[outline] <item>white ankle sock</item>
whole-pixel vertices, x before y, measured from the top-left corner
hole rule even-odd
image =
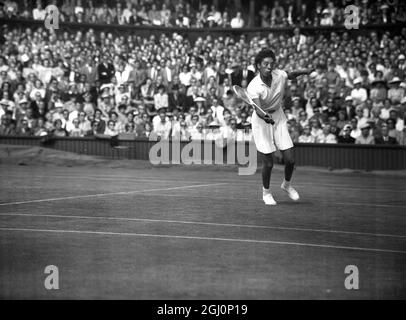
[[[263,186],[263,195],[268,194],[270,193],[270,189],[265,189]]]
[[[286,181],[284,178],[283,182],[283,186],[285,187],[289,187],[290,185],[290,181]]]

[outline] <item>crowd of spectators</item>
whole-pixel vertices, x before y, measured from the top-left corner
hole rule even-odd
[[[34,29],[4,28],[3,32],[5,40],[0,47],[0,135],[10,135],[101,136],[143,137],[161,139],[178,137],[182,140],[227,138],[241,140],[251,140],[250,121],[253,109],[236,98],[231,88],[235,84],[245,87],[255,75],[254,56],[261,48],[268,47],[275,49],[279,68],[289,71],[302,68],[315,68],[317,73],[314,77],[302,76],[289,83],[284,106],[292,139],[296,142],[319,143],[406,144],[405,123],[406,29],[396,36],[385,32],[380,35],[374,31],[354,38],[347,32],[324,35],[305,35],[296,27],[293,35],[269,33],[266,38],[240,36],[235,39],[229,36],[201,37],[192,42],[176,33],[145,38],[132,34],[115,36],[111,33],[97,33],[91,29],[84,33],[51,32],[43,28]]]
[[[239,0],[207,1],[185,0],[167,0],[163,1],[145,0],[118,1],[76,0],[52,0],[48,1],[38,0],[34,1],[24,0],[5,0],[0,3],[0,16],[40,20],[44,20],[46,15],[46,5],[53,4],[58,7],[60,15],[60,21],[65,22],[114,24],[121,25],[150,25],[172,27],[190,27],[205,28],[209,27],[240,28],[248,26],[273,27],[278,26],[320,26],[343,25],[346,15],[345,8],[349,5],[356,5],[359,9],[360,24],[381,24],[401,22],[406,22],[406,8],[402,1],[392,0],[334,0],[314,1],[304,0],[264,1],[250,14],[250,8]]]

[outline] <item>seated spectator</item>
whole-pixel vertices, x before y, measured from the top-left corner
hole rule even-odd
[[[114,130],[119,133],[117,134],[124,132],[125,130],[125,126],[123,122],[119,119],[118,114],[117,112],[113,111],[109,113],[109,119],[114,122]]]
[[[104,135],[107,135],[113,137],[118,135],[119,133],[116,129],[115,127],[116,125],[115,121],[111,120],[110,119],[107,123],[107,126],[104,132]]]
[[[45,10],[42,6],[42,5],[41,1],[36,1],[36,6],[33,10],[32,15],[34,20],[45,20],[46,14]]]
[[[375,106],[376,105],[381,103],[386,99],[387,95],[387,91],[385,85],[385,81],[381,79],[375,79],[371,84],[372,88],[369,96]]]
[[[68,133],[70,137],[83,137],[84,135],[84,134],[79,126],[79,119],[74,119],[72,122],[72,127]]]
[[[23,119],[20,124],[21,125],[17,126],[17,135],[24,136],[32,136],[33,134],[33,132],[31,128],[29,127],[28,122],[27,120]]]
[[[395,77],[388,83],[390,87],[388,91],[388,95],[387,96],[390,101],[391,104],[394,105],[400,104],[400,103],[405,96],[405,91],[404,89],[400,87],[401,80],[399,77]]]
[[[54,129],[52,131],[52,135],[56,137],[64,137],[68,136],[68,134],[66,130],[62,127],[62,121],[61,119],[57,119],[56,121],[55,119],[53,126],[54,124]]]
[[[232,140],[234,142],[237,138],[237,123],[235,119],[230,117],[228,124],[224,125],[220,127],[220,137],[224,140],[221,142],[219,142],[222,147],[225,147],[228,142]]]
[[[316,139],[311,133],[311,129],[309,125],[305,125],[303,128],[303,133],[299,136],[298,141],[298,142],[303,143],[315,143]]]
[[[275,1],[273,6],[271,10],[271,26],[280,25],[282,25],[284,22],[286,17],[284,8],[279,3],[279,1]]]
[[[172,126],[171,122],[167,119],[166,113],[164,110],[160,110],[159,115],[159,122],[156,123],[153,128],[153,133],[158,137],[161,139],[167,139],[170,137],[171,129],[172,131]]]
[[[320,21],[320,26],[332,26],[334,23],[333,17],[329,9],[324,9],[322,13],[322,17]]]
[[[187,65],[184,65],[182,68],[182,72],[179,73],[179,77],[180,83],[186,87],[189,87],[191,84],[192,75]]]
[[[149,138],[155,140],[156,140],[156,135],[154,135],[153,130],[151,123],[148,122],[144,122],[146,123],[142,126],[142,130],[138,133],[137,131],[137,136],[140,137],[145,138]]]
[[[113,77],[115,73],[115,69],[113,64],[110,63],[108,54],[104,54],[97,68],[98,75],[98,79],[102,85],[103,84],[111,83]]]
[[[390,109],[391,111],[392,107],[391,103],[389,99],[385,99],[383,106],[380,110],[379,118],[385,121],[389,118],[390,114]]]
[[[125,131],[124,133],[128,134],[132,134],[136,135],[135,124],[134,122],[128,122],[125,126]]]
[[[187,126],[187,124],[183,119],[179,121],[179,125],[173,126],[172,133],[172,138],[175,139],[180,139],[180,141],[190,141],[190,140],[192,137],[192,135]]]
[[[350,124],[352,128],[350,136],[356,139],[361,135],[361,130],[358,126],[358,122],[357,118],[352,118],[350,122]]]
[[[362,78],[358,78],[354,80],[353,85],[354,83],[354,88],[351,92],[351,96],[353,100],[353,104],[358,105],[366,101],[368,97],[368,95],[366,89],[362,87]]]
[[[394,145],[398,144],[396,138],[390,136],[389,133],[389,129],[387,125],[383,125],[381,128],[381,136],[375,138],[375,144],[379,144]]]
[[[322,130],[322,133],[317,136],[316,139],[316,143],[337,143],[337,140],[335,135],[331,133],[331,128],[329,124],[328,124],[324,126]]]
[[[147,78],[145,84],[144,83],[141,87],[141,96],[145,105],[149,110],[153,110],[154,108],[154,94],[155,90],[154,85],[151,78]]]
[[[373,136],[370,131],[371,131],[370,125],[369,124],[365,124],[360,128],[361,132],[361,135],[356,138],[355,143],[356,144],[363,144],[370,145],[375,144],[375,140]]]
[[[269,8],[265,3],[262,7],[261,11],[259,12],[260,20],[260,25],[262,28],[266,28],[270,26],[270,22],[271,12]]]
[[[188,124],[188,128],[189,132],[193,132],[195,130],[198,123],[200,119],[199,120],[199,115],[195,114],[191,117],[191,118],[190,122],[185,122]]]
[[[233,18],[231,20],[230,24],[231,28],[243,28],[245,23],[244,22],[243,18],[242,20],[242,16],[241,12],[237,12],[236,16]]]
[[[317,140],[317,137],[323,133],[323,132],[321,128],[320,121],[316,118],[312,118],[310,121],[311,131],[311,135],[315,138],[313,139]]]
[[[165,93],[165,89],[164,85],[160,85],[158,88],[158,92],[154,95],[154,102],[155,110],[160,110],[161,108],[165,108],[167,109],[169,105],[168,100],[168,96],[166,92]]]
[[[190,135],[191,133],[191,140],[203,140],[205,139],[205,135],[203,131],[203,125],[200,121],[199,123],[197,123],[194,130],[191,130]]]
[[[45,125],[45,121],[46,122],[44,118],[41,117],[37,119],[37,121],[36,125],[33,129],[33,135],[36,136],[44,136],[48,134],[48,131]]]
[[[395,123],[394,119],[389,118],[386,122],[387,128],[389,133],[388,134],[389,136],[395,138],[397,140],[399,139],[400,131],[396,129]]]
[[[342,132],[342,135],[339,135],[337,139],[337,142],[340,143],[345,143],[354,144],[355,142],[355,138],[351,137],[351,129],[352,129],[351,125],[345,125]]]

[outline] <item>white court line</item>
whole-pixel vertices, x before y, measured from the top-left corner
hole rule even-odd
[[[314,201],[320,204],[324,204],[328,205],[332,204],[341,205],[347,205],[351,206],[353,205],[357,206],[380,207],[396,208],[405,209],[406,206],[389,205],[383,204],[364,203],[344,202],[321,201],[319,199],[306,197],[304,200],[309,200]],[[217,199],[225,201],[229,200],[230,201],[238,201],[245,200],[243,201],[261,202],[262,200],[258,198],[247,198],[241,197],[235,198],[207,196],[199,195],[188,195],[187,198],[202,198]],[[145,196],[157,196],[180,197],[186,197],[183,195],[161,193],[157,195],[153,194],[143,195]],[[300,201],[296,202],[300,204]]]
[[[160,238],[173,239],[196,240],[219,241],[247,243],[270,244],[310,247],[334,249],[339,249],[370,252],[391,253],[406,254],[406,251],[373,248],[342,246],[328,245],[307,243],[295,242],[274,241],[270,240],[261,240],[229,238],[208,237],[186,236],[167,235],[155,234],[133,233],[106,232],[100,231],[91,231],[69,230],[45,229],[16,228],[15,228],[0,228],[0,231],[8,231],[31,232],[54,233],[69,233],[76,234],[99,235],[131,236],[138,237],[145,237]]]
[[[113,195],[134,194],[138,193],[138,194],[146,192],[162,191],[166,191],[180,189],[184,189],[196,187],[214,186],[219,185],[225,185],[229,183],[217,183],[215,184],[195,185],[182,187],[166,188],[133,191],[129,191],[110,193],[106,193],[90,195],[64,197],[47,199],[32,200],[17,202],[4,203],[0,203],[0,206],[15,205],[56,201],[74,199],[86,198],[99,197]],[[330,205],[331,204],[343,206],[360,206],[373,207],[394,208],[405,209],[406,206],[390,205],[385,204],[363,203],[349,202],[347,201],[343,202],[321,201],[318,199],[306,197],[305,199],[307,199],[311,201],[315,201],[320,204]],[[242,201],[240,200],[255,202],[259,202],[263,200],[256,198],[250,198],[240,197],[236,198],[226,197],[220,197],[197,195],[188,195],[187,198],[195,198],[216,199],[224,201]],[[143,194],[143,196],[178,197],[185,198],[185,195],[170,194],[162,193],[157,194]]]
[[[67,176],[59,174],[57,175],[48,176],[38,175],[32,178],[45,178],[49,179],[53,178],[68,179],[85,179],[97,181],[102,181],[108,180],[115,181],[142,182],[173,182],[177,180],[172,180],[151,178],[143,177],[139,178],[135,177],[132,178],[127,176],[126,177],[118,175],[119,176],[105,175],[97,175],[97,177],[91,176],[82,175],[78,176]],[[391,192],[396,193],[404,193],[404,190],[399,190],[376,188],[365,188],[361,186],[355,188],[353,185],[337,184],[323,184],[315,182],[313,183],[306,183],[295,183],[295,186],[300,187],[312,186],[315,187],[322,187],[320,188],[328,187],[333,189],[337,189],[361,191]],[[222,179],[221,182],[224,183],[237,183],[258,184],[258,181],[249,180],[227,179]],[[195,183],[202,182],[201,180],[186,180],[190,183]],[[8,177],[15,177],[15,175],[8,175]],[[211,181],[204,181],[208,183]]]
[[[120,192],[105,193],[86,195],[71,196],[65,197],[54,198],[42,199],[23,201],[16,202],[0,203],[0,206],[16,205],[33,203],[46,202],[59,201],[63,200],[78,199],[84,198],[101,197],[115,195],[124,195],[140,193],[146,192],[163,191],[194,188],[213,186],[227,184],[225,183],[218,183],[214,184],[207,184],[195,185],[183,186],[167,188],[160,188],[141,190],[130,191]]]
[[[290,227],[272,226],[250,225],[226,223],[205,222],[197,221],[168,220],[137,218],[98,216],[59,215],[47,214],[34,214],[26,213],[28,214],[10,213],[0,213],[0,217],[2,216],[33,217],[56,218],[78,219],[97,220],[129,221],[142,222],[164,223],[173,224],[187,224],[194,225],[217,226],[226,227],[249,228],[296,231],[313,232],[326,233],[343,234],[368,236],[398,238],[406,238],[406,235],[400,235],[386,234],[362,232],[333,230],[323,229],[300,228]]]

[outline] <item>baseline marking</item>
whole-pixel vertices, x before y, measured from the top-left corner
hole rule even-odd
[[[225,183],[218,183],[214,184],[207,184],[195,185],[183,186],[167,188],[160,188],[141,190],[130,191],[120,192],[105,193],[86,195],[71,196],[65,197],[54,198],[42,199],[23,201],[3,203],[0,203],[0,206],[16,205],[33,203],[48,202],[65,200],[76,199],[86,198],[101,197],[115,195],[124,195],[140,193],[146,192],[163,191],[175,190],[182,189],[186,189],[204,187],[220,185],[227,184]]]
[[[376,248],[355,247],[347,246],[339,246],[318,244],[294,242],[289,242],[265,240],[240,239],[209,237],[185,236],[168,235],[154,234],[132,233],[105,232],[99,231],[90,231],[68,230],[46,229],[13,228],[0,228],[0,231],[34,232],[51,233],[66,233],[77,234],[100,235],[130,236],[139,237],[165,238],[170,239],[200,240],[219,241],[232,242],[249,243],[268,244],[285,245],[309,247],[336,249],[372,252],[389,253],[406,254],[406,251],[382,249]]]
[[[316,201],[320,204],[324,204],[329,205],[333,204],[342,205],[349,205],[376,207],[381,207],[396,208],[405,209],[406,207],[406,206],[391,205],[381,204],[365,203],[343,202],[342,203],[329,201],[321,201],[318,199],[306,197],[304,200],[308,199],[309,200]],[[234,198],[226,198],[228,197],[223,198],[210,196],[194,195],[188,195],[188,198],[202,198],[217,199],[225,201],[228,200],[233,201],[237,200],[252,201],[258,202],[262,200],[258,198],[246,198],[242,197]],[[180,197],[184,197],[184,195],[183,195],[160,193],[161,194],[145,195],[143,196],[157,196]]]
[[[67,176],[58,174],[56,175],[52,175],[52,178],[71,179],[85,179],[97,181],[104,180],[121,181],[136,182],[173,182],[177,180],[160,179],[143,177],[138,178],[136,177],[121,176],[101,175],[97,175],[97,177],[91,176],[82,175],[78,176]],[[299,183],[294,184],[299,187],[305,187],[310,185],[314,187],[330,187],[334,189],[338,189],[360,191],[369,191],[384,192],[401,193],[405,191],[401,190],[395,190],[383,188],[365,188],[361,186],[355,188],[353,185],[337,184],[310,183],[302,182],[303,183],[298,182]],[[241,180],[233,179],[221,179],[220,181],[223,183],[234,183],[241,182]],[[257,184],[256,181],[249,180],[245,180],[244,183]],[[33,178],[49,178],[49,176],[38,175]],[[201,182],[203,181],[192,180],[188,180],[189,183],[194,183]],[[15,177],[15,175],[8,175],[8,177]]]

